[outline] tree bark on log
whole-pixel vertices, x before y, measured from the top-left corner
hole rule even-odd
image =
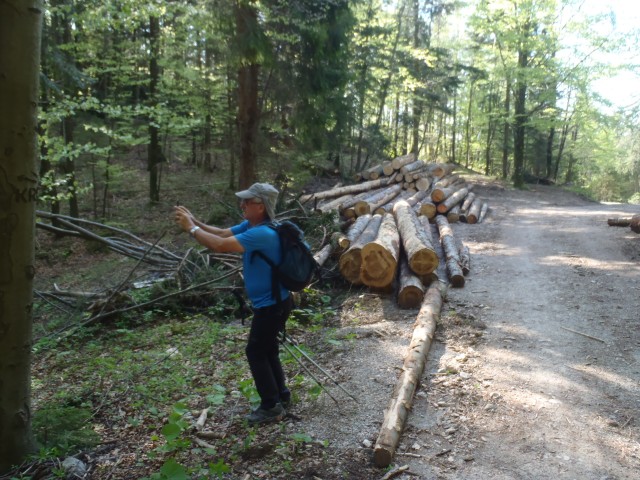
[[[337,246],[343,251],[347,250],[351,245],[362,233],[368,224],[371,219],[371,215],[362,215],[356,219],[354,223],[350,226],[346,234],[339,233],[338,231],[335,239]]]
[[[454,192],[437,206],[437,212],[443,214],[447,213],[450,209],[462,202],[469,192],[468,188],[462,188]]]
[[[320,267],[321,266],[326,262],[326,261],[329,257],[332,251],[333,251],[333,247],[330,243],[326,245],[322,248],[322,249],[315,254],[314,253],[314,258]]]
[[[413,162],[416,160],[416,155],[413,153],[409,153],[409,154],[402,156],[397,157],[391,161],[394,170],[400,170],[403,166]]]
[[[406,191],[402,191],[394,198],[385,204],[376,208],[371,212],[375,214],[380,214],[382,215],[386,213],[391,213],[394,205],[401,200],[407,200],[414,195],[412,192]]]
[[[464,276],[467,276],[470,271],[471,260],[470,253],[468,246],[460,242],[458,248],[460,259],[460,265]]]
[[[448,198],[454,193],[464,187],[464,184],[457,184],[442,188],[434,187],[431,192],[431,200],[436,203],[439,203],[444,201]]]
[[[451,223],[455,223],[459,221],[460,219],[460,204],[456,205],[452,208],[446,213],[447,220]]]
[[[353,194],[347,194],[334,199],[321,203],[316,206],[315,211],[323,213],[327,213],[333,210],[339,211],[342,210],[342,205],[347,202],[351,200],[354,196]]]
[[[464,212],[468,211],[469,208],[474,200],[476,196],[474,192],[469,192],[461,206],[461,210]]]
[[[389,179],[385,177],[378,179],[337,188],[300,196],[299,199],[300,203],[305,203],[311,199],[315,199],[319,200],[329,198],[334,198],[351,193],[352,194],[368,191],[385,186],[389,183]]]
[[[476,198],[471,205],[466,215],[466,222],[470,224],[474,224],[478,222],[478,218],[483,204],[482,200],[477,197]]]
[[[424,216],[428,218],[428,219],[432,219],[436,216],[437,212],[436,206],[432,201],[425,200],[420,203],[420,207],[418,212],[420,216]]]
[[[399,287],[397,301],[400,308],[410,309],[419,307],[424,299],[424,287],[419,277],[412,272],[408,264],[408,261],[405,255],[402,254],[400,264]]]
[[[432,176],[441,178],[452,173],[455,168],[454,164],[447,163],[445,164],[435,164],[431,169],[431,174]]]
[[[373,215],[361,234],[351,245],[347,251],[342,254],[339,260],[339,269],[344,278],[354,284],[360,284],[360,272],[362,264],[362,248],[370,242],[375,240],[383,217],[380,215]]]
[[[432,273],[438,267],[438,260],[430,238],[424,233],[424,229],[418,220],[417,216],[409,204],[405,201],[401,201],[395,204],[393,211],[410,269],[418,275],[424,275]]]
[[[385,214],[383,218],[375,240],[364,245],[361,252],[362,258],[362,265],[360,278],[361,282],[368,286],[380,288],[388,287],[393,281],[396,275],[400,248],[400,241],[398,229],[393,215],[389,214]]]
[[[413,162],[405,165],[400,168],[400,172],[404,175],[406,175],[419,170],[423,168],[426,164],[420,160],[416,160]],[[411,180],[413,180],[413,177],[411,177]],[[406,176],[405,179],[406,181]]]
[[[435,222],[438,227],[440,237],[440,241],[443,247],[445,255],[448,277],[452,286],[456,288],[460,288],[464,286],[465,280],[460,264],[460,260],[455,237],[453,232],[445,216],[441,215],[436,215]]]
[[[636,233],[640,233],[640,214],[638,215],[634,215],[631,220],[630,225],[631,230]]]
[[[617,217],[613,218],[609,218],[607,221],[608,225],[611,226],[628,227],[630,226],[632,217]]]
[[[406,355],[404,359],[403,368],[386,411],[384,420],[374,447],[374,463],[379,467],[385,467],[390,464],[397,448],[413,399],[415,392],[423,373],[428,353],[435,334],[436,324],[440,314],[446,289],[440,282],[437,282],[428,289],[415,322],[412,338]]]
[[[402,189],[401,185],[395,184],[371,195],[357,202],[354,206],[356,216],[367,214],[372,212],[377,208],[385,204],[398,196]]]
[[[488,203],[486,202],[485,201],[482,205],[479,216],[478,217],[478,223],[482,223],[488,211],[489,207]]]

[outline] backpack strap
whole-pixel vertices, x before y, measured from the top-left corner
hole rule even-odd
[[[254,256],[257,255],[261,257],[271,268],[271,272],[272,298],[274,298],[278,304],[282,302],[281,295],[277,273],[277,267],[273,261],[269,258],[260,250],[257,250],[252,253],[252,262]]]
[[[272,298],[275,299],[278,304],[282,302],[281,295],[277,273],[277,265],[263,252],[259,250],[254,250],[256,251],[252,252],[251,262],[253,262],[253,258],[257,255],[263,259],[271,268],[271,272]],[[274,230],[277,235],[277,229],[275,224],[271,221],[265,222],[263,224]],[[280,249],[282,246],[279,236],[278,237],[280,244]]]

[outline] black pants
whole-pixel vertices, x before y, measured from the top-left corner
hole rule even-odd
[[[286,385],[285,377],[279,357],[279,351],[278,332],[284,332],[286,321],[292,309],[293,303],[291,295],[279,304],[255,309],[246,350],[246,354],[255,385],[261,400],[261,407],[266,409],[273,408],[277,402],[290,397],[290,393]]]

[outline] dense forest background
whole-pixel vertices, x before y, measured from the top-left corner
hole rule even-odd
[[[617,112],[593,91],[593,82],[616,72],[601,59],[636,48],[637,36],[616,36],[614,17],[578,15],[584,2],[568,0],[480,0],[468,2],[441,0],[220,0],[149,2],[130,0],[48,0],[44,25],[41,68],[41,198],[54,211],[79,216],[79,198],[83,211],[93,210],[95,218],[108,218],[110,191],[132,166],[131,155],[139,159],[137,168],[147,168],[149,200],[163,200],[163,166],[174,161],[215,173],[220,187],[241,188],[257,180],[273,181],[275,172],[287,172],[288,179],[301,180],[328,168],[346,178],[371,164],[413,151],[424,161],[447,160],[491,176],[506,178],[521,187],[530,176],[570,185],[598,200],[640,202],[640,158],[637,104]],[[616,69],[634,68],[617,64]]]

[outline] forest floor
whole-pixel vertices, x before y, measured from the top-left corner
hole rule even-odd
[[[329,373],[358,400],[354,401],[335,386],[329,389],[338,402],[314,388],[312,380],[288,354],[284,365],[291,380],[295,403],[284,422],[250,429],[241,419],[249,411],[250,383],[242,353],[247,330],[237,319],[220,325],[213,310],[187,315],[160,312],[150,323],[112,325],[107,332],[87,331],[84,337],[35,354],[34,403],[36,408],[60,398],[92,409],[91,428],[100,435],[96,446],[76,455],[90,467],[85,478],[104,480],[152,478],[165,479],[211,478],[244,479],[379,479],[395,467],[408,466],[396,479],[632,479],[640,469],[640,236],[625,228],[607,227],[607,218],[637,213],[638,206],[596,204],[557,187],[535,185],[520,191],[477,176],[474,191],[491,205],[489,215],[481,225],[453,224],[454,233],[471,249],[472,266],[463,289],[449,288],[423,377],[392,465],[386,471],[372,465],[374,445],[410,339],[417,310],[399,310],[392,296],[344,286],[320,292],[306,314],[317,314],[320,323],[313,328],[295,327],[291,332]],[[40,252],[39,287],[58,281],[64,287],[73,284],[61,271],[66,268],[77,273],[96,259],[90,252],[71,245],[61,263]],[[206,428],[216,432],[206,445],[197,445],[189,427],[205,405],[211,408]],[[115,258],[102,253],[107,272],[121,270]]]

